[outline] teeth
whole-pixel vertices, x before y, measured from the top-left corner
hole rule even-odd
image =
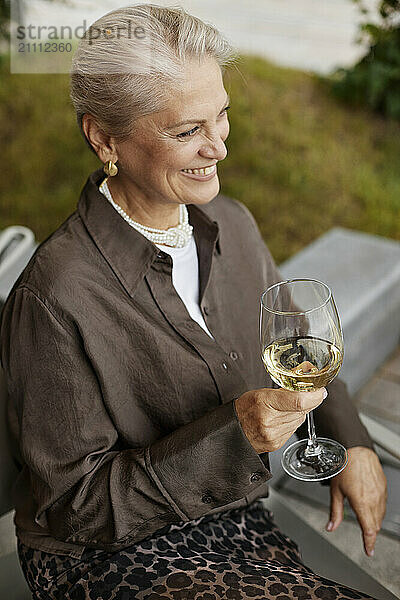
[[[183,172],[200,175],[206,175],[210,174],[214,172],[216,168],[214,164],[213,166],[200,169],[183,169]]]

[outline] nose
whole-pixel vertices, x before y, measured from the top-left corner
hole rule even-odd
[[[227,149],[223,139],[218,131],[214,131],[216,132],[208,136],[201,148],[199,152],[202,156],[207,158],[214,159],[219,161],[224,160],[227,154]]]

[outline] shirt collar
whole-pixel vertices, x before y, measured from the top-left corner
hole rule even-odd
[[[133,295],[137,287],[161,252],[156,246],[127,223],[98,189],[105,176],[102,169],[98,169],[90,175],[82,191],[78,204],[78,212],[90,236],[105,259],[128,292]],[[220,251],[218,240],[219,231],[217,223],[211,220],[202,208],[191,204],[188,208],[190,222],[193,226],[195,239],[198,250],[200,263],[209,262],[214,248]]]

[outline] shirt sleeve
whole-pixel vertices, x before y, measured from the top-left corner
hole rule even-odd
[[[14,435],[18,440],[25,478],[29,480],[35,504],[35,521],[46,532],[61,541],[114,550],[144,538],[170,523],[195,519],[207,513],[227,509],[247,496],[253,496],[256,488],[269,479],[271,474],[250,444],[241,427],[232,401],[223,405],[146,447],[125,448],[101,394],[101,387],[86,351],[77,326],[62,318],[48,303],[27,287],[20,287],[10,296],[3,310],[1,328],[1,359],[13,408],[16,414]]]

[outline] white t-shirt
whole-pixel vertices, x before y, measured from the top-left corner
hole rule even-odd
[[[172,271],[172,282],[176,291],[185,305],[192,319],[197,322],[210,337],[213,338],[207,327],[199,307],[199,275],[197,249],[193,235],[190,240],[183,248],[176,248],[155,244],[158,248],[172,257],[173,264]],[[100,186],[99,190],[110,202],[111,194],[106,184],[105,186],[110,198]]]
[[[214,338],[207,327],[199,306],[199,274],[197,248],[193,235],[187,244],[182,248],[177,248],[156,244],[158,248],[172,257],[173,264],[172,271],[172,282],[176,291],[185,305],[192,319],[198,323],[211,338]]]

